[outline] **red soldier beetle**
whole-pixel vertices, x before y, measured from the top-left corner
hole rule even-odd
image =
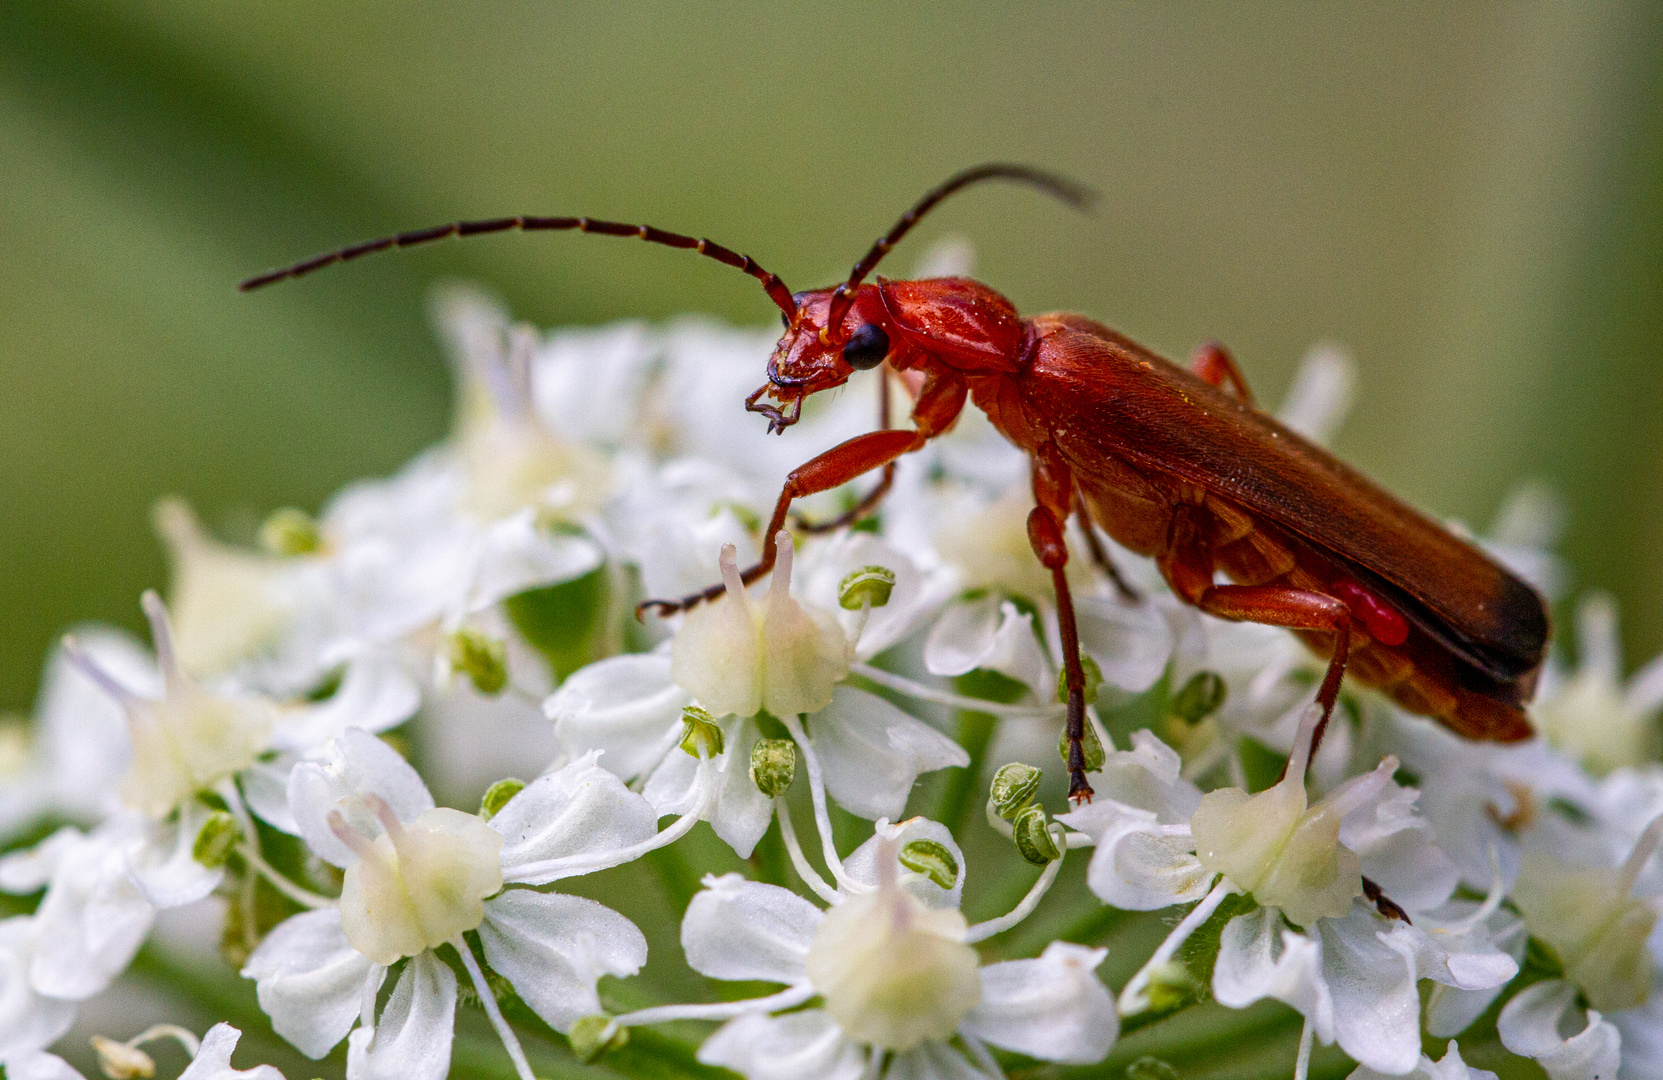
[[[768,380],[744,403],[779,433],[796,422],[806,397],[844,384],[855,372],[884,367],[907,376],[913,392],[912,431],[887,426],[888,376],[881,378],[882,422],[878,430],[847,440],[792,471],[774,508],[760,561],[741,575],[748,584],[770,571],[793,501],[881,470],[883,479],[852,511],[818,529],[846,524],[875,507],[889,487],[895,460],[948,430],[969,401],[1031,459],[1035,506],[1027,521],[1031,547],[1053,578],[1066,679],[1070,799],[1090,799],[1083,752],[1085,684],[1068,581],[1065,522],[1077,512],[1093,558],[1127,598],[1134,599],[1095,537],[1099,526],[1125,548],[1152,557],[1178,598],[1216,617],[1288,627],[1329,662],[1316,699],[1323,712],[1312,746],[1332,713],[1345,671],[1468,738],[1511,743],[1533,734],[1522,708],[1533,693],[1550,628],[1542,600],[1530,587],[1472,546],[1255,408],[1247,383],[1223,347],[1204,345],[1185,370],[1097,322],[1068,313],[1022,318],[1003,296],[972,279],[864,280],[927,211],[960,189],[992,178],[1022,182],[1081,208],[1091,196],[1072,182],[1031,167],[993,163],[963,171],[927,194],[832,288],[795,294],[752,259],[714,242],[644,226],[577,217],[509,217],[445,225],[358,244],[243,281],[245,291],[382,250],[493,232],[573,230],[690,249],[755,277],[782,312],[785,330],[767,365]],[[640,605],[664,616],[721,595],[721,584],[689,597]]]

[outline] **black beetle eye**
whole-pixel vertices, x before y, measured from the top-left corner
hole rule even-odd
[[[855,330],[844,347],[842,353],[844,361],[854,369],[865,370],[874,368],[883,362],[889,350],[889,339],[884,330],[876,324],[868,323]]]

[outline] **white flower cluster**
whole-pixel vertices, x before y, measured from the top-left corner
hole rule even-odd
[[[739,571],[761,551],[760,524],[790,467],[871,425],[864,394],[823,402],[784,440],[741,422],[736,406],[759,378],[774,335],[691,322],[540,335],[460,288],[437,305],[462,383],[456,434],[393,477],[347,488],[319,515],[274,513],[254,549],[222,545],[173,502],[157,512],[175,566],[168,603],[147,592],[150,649],[106,628],[76,632],[52,658],[34,724],[0,730],[0,890],[32,899],[0,926],[0,1062],[13,1080],[77,1076],[50,1048],[131,963],[161,911],[195,904],[225,921],[225,941],[276,1033],[315,1059],[344,1044],[348,1077],[430,1080],[447,1075],[458,1002],[478,1001],[523,1080],[534,1075],[521,1036],[546,1024],[583,1060],[620,1051],[632,1028],[710,1020],[696,1059],[756,1078],[992,1078],[1022,1059],[1090,1065],[1179,1010],[1280,1000],[1304,1017],[1295,1075],[1304,1076],[1314,1044],[1337,1045],[1364,1076],[1478,1077],[1454,1044],[1435,1062],[1422,1045],[1479,1031],[1559,1078],[1663,1077],[1661,871],[1649,861],[1663,831],[1663,767],[1656,764],[1663,663],[1622,682],[1609,601],[1582,604],[1576,668],[1554,661],[1532,714],[1543,737],[1513,748],[1469,743],[1348,684],[1336,722],[1313,753],[1317,661],[1284,631],[1209,619],[1173,599],[1152,567],[1108,544],[1135,596],[1080,557],[1068,565],[1092,688],[1089,804],[1062,811],[1060,643],[1050,578],[1028,548],[1028,465],[977,413],[901,465],[880,511],[855,527],[782,534],[773,574],[748,588]],[[679,935],[686,965],[708,979],[775,984],[761,997],[623,1008],[601,978],[632,979],[647,961],[648,939],[628,915],[559,887],[674,844],[703,822],[742,860],[773,843],[796,877],[710,873],[686,905]],[[1024,958],[985,963],[978,949],[1068,891],[1123,911],[1170,911],[1170,933],[1112,994],[1093,941],[1041,940]],[[237,1031],[220,1024],[200,1042],[177,1027],[97,1044],[107,1075],[147,1075],[144,1042],[171,1035],[192,1051],[191,1080],[276,1077],[276,1069],[231,1070]],[[1546,591],[1558,589],[1550,500],[1526,491],[1484,542]],[[1334,352],[1314,351],[1282,415],[1320,440],[1344,412],[1350,369]],[[968,849],[1005,855],[988,876],[1032,884],[1008,912],[974,923],[963,914]],[[637,600],[685,595],[719,581],[723,595],[667,621],[633,619]],[[491,780],[503,761],[532,781],[496,780],[474,813],[435,804]],[[860,496],[843,490],[806,501],[807,518],[835,516]],[[927,791],[944,821],[907,815]],[[1085,872],[1061,876],[1068,851],[1084,848]]]

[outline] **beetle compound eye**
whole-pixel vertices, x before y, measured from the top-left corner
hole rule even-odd
[[[889,350],[889,339],[884,330],[876,324],[868,323],[856,329],[843,349],[843,358],[853,369],[866,370],[877,367],[885,358]]]

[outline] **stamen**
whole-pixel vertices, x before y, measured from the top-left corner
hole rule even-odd
[[[1314,733],[1322,718],[1322,709],[1320,705],[1312,703],[1306,710],[1300,721],[1284,775],[1303,784],[1311,755]]]
[[[469,946],[462,935],[458,935],[449,943],[456,949],[480,999],[482,1005],[513,1063],[519,1080],[536,1080],[522,1047],[513,1029],[504,1018],[494,994],[486,981],[483,973]]]
[[[1307,1080],[1314,1038],[1314,1027],[1310,1019],[1306,1018],[1303,1025],[1294,1073],[1293,1080]]]
[[[792,714],[779,718],[802,752],[809,778],[811,799],[817,830],[820,836],[823,859],[840,889],[846,892],[858,893],[868,891],[866,886],[849,878],[834,845],[822,770],[816,754],[798,718]]]
[[[101,667],[73,636],[65,635],[62,640],[62,648],[66,659],[79,671],[120,704],[125,705],[140,700],[138,695],[123,685]]]
[[[175,639],[168,611],[155,590],[146,590],[141,597],[141,606],[150,625],[153,646],[164,681],[170,686],[181,674],[176,658]]]
[[[136,1048],[149,1042],[164,1038],[173,1038],[194,1058],[200,1049],[200,1039],[192,1032],[178,1025],[167,1023],[161,1023],[152,1026],[126,1042],[126,1046]]]
[[[1618,878],[1618,884],[1624,897],[1631,894],[1634,884],[1663,839],[1663,815],[1659,815],[1651,821],[1641,835],[1621,869]]]
[[[1048,862],[1038,879],[1018,905],[1005,915],[973,925],[967,931],[966,942],[973,944],[1013,928],[1027,918],[1035,910],[1054,882],[1064,861],[1063,856]],[[1065,855],[1068,847],[1066,840],[1060,840],[1057,849]],[[1060,837],[1061,827],[1053,824],[1050,829],[1054,837]]]
[[[1153,1004],[1144,993],[1156,972],[1166,965],[1193,932],[1206,922],[1233,889],[1227,882],[1221,879],[1169,934],[1156,951],[1124,987],[1116,1004],[1121,1016],[1128,1016],[1149,1008]]]
[[[843,897],[821,877],[808,861],[795,831],[786,799],[782,796],[775,799],[775,812],[781,831],[782,838],[793,866],[801,880],[822,899],[833,904],[841,902]]]
[[[361,859],[369,859],[375,855],[373,843],[349,824],[339,809],[331,809],[326,816],[326,822],[332,833]]]
[[[608,1029],[685,1020],[722,1020],[752,1012],[771,1012],[792,1008],[813,998],[817,992],[811,984],[802,983],[768,996],[711,1004],[684,1004],[650,1007],[615,1017]]]
[[[362,800],[377,818],[390,840],[396,852],[402,856],[408,842],[408,834],[404,826],[388,803],[375,793],[368,793],[362,796]]]
[[[911,679],[862,663],[851,664],[852,672],[870,681],[918,700],[986,714],[1001,718],[1024,719],[1055,719],[1063,716],[1067,710],[1065,705],[1024,706],[1003,704],[985,699],[973,698],[934,688]]]

